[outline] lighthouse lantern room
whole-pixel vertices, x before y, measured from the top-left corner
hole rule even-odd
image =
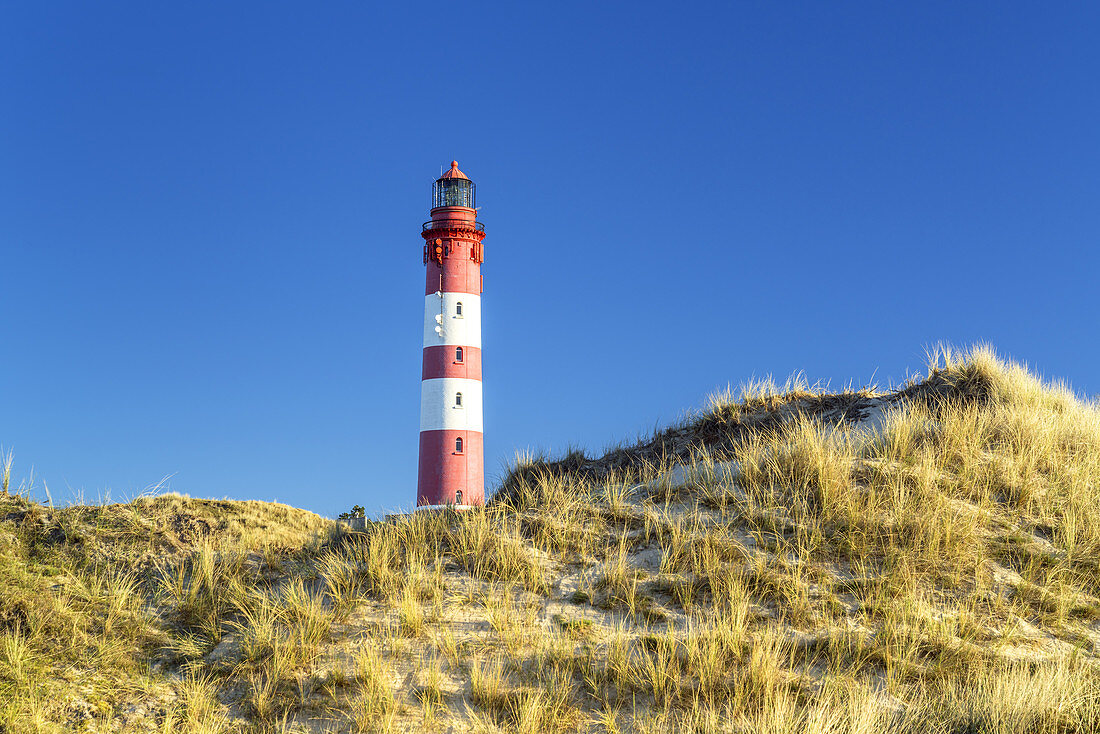
[[[425,242],[423,257],[426,268],[421,413],[417,502],[418,508],[461,507],[484,504],[481,348],[481,305],[484,226],[477,219],[474,184],[452,160],[451,167],[434,182],[431,219],[421,227]]]

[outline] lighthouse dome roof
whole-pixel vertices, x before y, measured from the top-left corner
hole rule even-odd
[[[469,179],[466,175],[458,169],[457,161],[452,161],[450,169],[441,175],[440,179]]]

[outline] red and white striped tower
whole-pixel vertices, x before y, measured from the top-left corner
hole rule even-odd
[[[452,161],[451,166],[434,184],[431,220],[422,226],[426,272],[424,334],[417,507],[428,507],[481,505],[484,501],[481,342],[481,299],[484,226],[476,220],[475,185]]]

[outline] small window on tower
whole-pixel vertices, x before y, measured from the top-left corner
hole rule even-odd
[[[457,302],[455,312],[456,317],[461,318],[463,317],[463,309],[462,302]]]
[[[463,393],[459,392],[455,394],[455,407],[462,407],[462,394]]]
[[[455,441],[455,449],[456,453],[463,453],[463,440],[461,437],[457,437]]]
[[[457,490],[455,494],[455,503],[461,506],[462,502],[463,494],[461,490]]]
[[[462,347],[456,347],[455,354],[455,362],[463,362],[463,351]]]

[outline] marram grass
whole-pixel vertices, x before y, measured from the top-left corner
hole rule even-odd
[[[267,503],[194,500],[173,494],[115,505],[48,508],[4,492],[0,505],[0,731],[290,732],[295,731],[675,732],[992,733],[1100,732],[1100,513],[1100,408],[1057,383],[1047,383],[982,346],[962,353],[937,350],[924,377],[893,391],[849,390],[834,394],[799,380],[717,393],[702,412],[596,460],[574,450],[562,459],[519,459],[490,506],[469,512],[416,514],[351,532],[309,513]],[[4,457],[2,479],[8,487],[11,461]]]

